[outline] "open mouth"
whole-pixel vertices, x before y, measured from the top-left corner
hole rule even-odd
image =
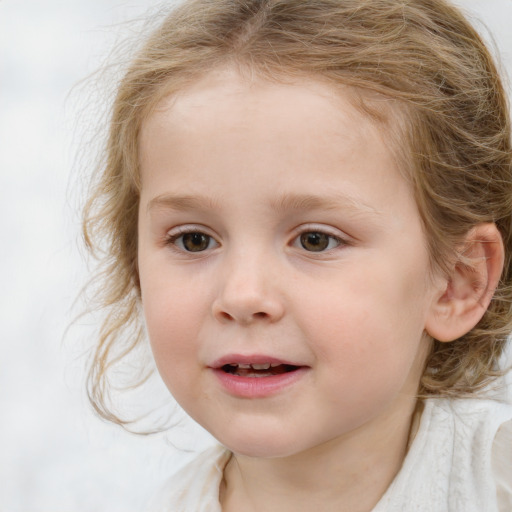
[[[249,377],[256,378],[269,377],[277,375],[280,375],[298,370],[301,367],[292,365],[279,363],[245,364],[230,363],[222,366],[221,369],[226,373],[243,377]]]

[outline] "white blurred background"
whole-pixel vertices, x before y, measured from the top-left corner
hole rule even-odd
[[[147,437],[137,437],[99,420],[91,411],[84,394],[83,336],[88,329],[72,328],[64,339],[64,333],[74,314],[72,304],[86,278],[86,272],[80,250],[76,154],[83,140],[75,127],[83,117],[89,118],[96,113],[81,111],[88,102],[79,99],[82,89],[73,87],[98,67],[114,43],[128,28],[120,22],[138,17],[148,8],[157,5],[155,0],[0,0],[0,314],[2,329],[0,336],[0,512],[138,512],[157,485],[192,455],[178,448],[200,448],[211,442],[191,421],[179,427],[176,433]],[[485,23],[495,39],[508,74],[512,76],[512,0],[459,0],[459,4]],[[482,23],[477,23],[485,38],[489,37]]]

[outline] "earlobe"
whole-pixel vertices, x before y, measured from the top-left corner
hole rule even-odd
[[[433,303],[427,319],[426,328],[428,334],[439,341],[446,342],[452,341],[462,336],[468,332],[480,321],[488,307],[499,281],[502,272],[504,261],[504,250],[502,238],[494,223],[486,223],[477,225],[469,231],[459,252],[459,256],[452,266],[452,270],[445,280],[444,285]]]

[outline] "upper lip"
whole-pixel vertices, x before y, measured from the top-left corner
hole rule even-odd
[[[277,357],[261,354],[253,354],[249,355],[237,354],[228,354],[217,359],[212,363],[207,366],[214,369],[221,368],[226,365],[233,364],[244,364],[248,365],[255,364],[264,364],[268,363],[278,365],[280,364],[294,366],[306,366],[299,363]]]

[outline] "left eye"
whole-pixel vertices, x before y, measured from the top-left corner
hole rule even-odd
[[[214,238],[202,232],[189,232],[169,237],[167,243],[172,244],[184,251],[189,252],[202,252],[212,248],[216,245]]]
[[[299,242],[301,247],[307,251],[312,252],[322,252],[327,250],[332,249],[340,245],[341,241],[337,238],[331,235],[322,232],[312,231],[302,233],[299,237]]]

